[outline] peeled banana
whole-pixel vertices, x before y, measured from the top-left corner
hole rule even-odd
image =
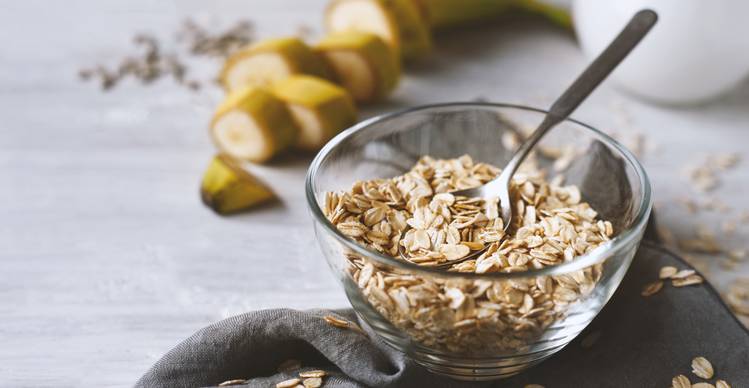
[[[431,36],[427,25],[421,16],[414,0],[334,0],[328,7],[326,11],[325,23],[329,32],[342,32],[351,31],[368,32],[379,36],[397,53],[403,58],[408,60],[423,57],[431,50]]]
[[[204,175],[201,187],[201,197],[204,204],[219,214],[228,214],[240,211],[251,207],[275,197],[272,191],[256,178],[246,171],[227,155],[218,154],[213,159]]]
[[[231,91],[248,86],[269,86],[273,83],[294,74],[307,74],[325,78],[329,78],[330,75],[323,61],[300,39],[292,37],[269,39],[250,46],[235,53],[228,58],[219,76],[220,81],[227,91]]]
[[[391,92],[397,84],[400,76],[400,64],[399,60],[381,39],[375,34],[359,32],[343,32],[330,34],[318,43],[315,49],[327,62],[341,85],[348,90],[356,101],[369,102],[383,98]]]
[[[231,93],[223,103],[218,107],[211,124],[211,133],[214,141],[220,150],[238,159],[256,162],[265,162],[294,143],[299,130],[284,102],[280,100],[267,90],[255,87],[247,87]]]
[[[356,123],[356,110],[352,98],[346,90],[328,81],[316,77],[301,75],[295,75],[275,84],[272,91],[277,97],[286,103],[296,124],[300,131],[295,146],[303,150],[312,151],[318,150],[334,136],[344,129]]]

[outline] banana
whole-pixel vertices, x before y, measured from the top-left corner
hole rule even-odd
[[[301,75],[296,75],[279,82],[273,86],[272,91],[279,99],[285,102],[300,132],[297,138],[296,147],[307,151],[315,151],[320,149],[325,143],[342,130],[356,123],[356,110],[352,98],[346,90],[328,81],[316,77]]]
[[[211,133],[214,141],[219,149],[235,158],[255,162],[263,162],[268,160],[291,145],[296,139],[298,130],[289,111],[283,102],[265,89],[254,87],[249,87],[232,92],[218,108],[211,123]]]
[[[415,3],[411,0],[335,0],[326,8],[325,23],[329,32],[338,32],[355,31],[372,33],[379,36],[397,53],[406,60],[416,59],[425,56],[431,49],[431,37],[428,27],[424,22]]]
[[[246,171],[227,155],[220,154],[214,157],[205,173],[201,186],[201,197],[204,204],[219,214],[223,215],[238,212],[274,198],[274,193],[263,183]]]
[[[227,59],[220,74],[219,79],[226,90],[230,92],[246,86],[268,86],[277,81],[285,78],[293,74],[306,74],[329,78],[330,74],[322,59],[313,52],[310,47],[298,38],[287,37],[285,38],[269,39],[250,46],[235,53]]]
[[[571,28],[572,24],[569,12],[563,8],[556,6],[549,0],[413,0],[422,17],[432,30],[444,29],[462,25],[490,20],[515,11],[527,12],[540,15],[565,28]]]
[[[391,92],[397,84],[400,76],[400,63],[398,59],[382,40],[376,35],[370,33],[352,32],[330,34],[317,44],[315,49],[327,62],[341,85],[348,90],[356,101],[369,102],[383,98]]]
[[[509,10],[515,0],[414,0],[422,16],[427,22],[430,28],[435,29],[440,29],[452,27],[463,24],[491,19],[504,13]]]
[[[569,10],[554,4],[554,1],[544,0],[515,0],[517,9],[541,16],[563,28],[571,29],[573,25],[572,19]]]

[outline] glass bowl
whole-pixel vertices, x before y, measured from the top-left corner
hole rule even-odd
[[[378,178],[388,178],[405,173],[424,155],[446,159],[468,154],[476,161],[503,167],[512,155],[513,142],[507,141],[540,123],[545,113],[541,109],[505,104],[479,103],[449,103],[418,107],[376,117],[362,122],[338,135],[323,148],[311,164],[306,179],[306,195],[313,218],[316,236],[331,269],[341,282],[351,304],[363,322],[388,344],[433,372],[464,380],[488,380],[511,376],[549,357],[573,340],[597,315],[618,287],[630,264],[641,239],[652,206],[650,183],[641,165],[631,153],[609,136],[583,123],[570,119],[558,125],[541,142],[533,160],[551,178],[563,173],[566,184],[578,185],[582,199],[613,225],[614,235],[595,249],[559,265],[508,273],[471,273],[453,272],[422,266],[365,248],[344,235],[324,215],[326,192],[349,190],[354,182]],[[440,305],[420,305],[424,291]],[[563,161],[551,150],[565,150]],[[460,303],[453,303],[459,290]]]

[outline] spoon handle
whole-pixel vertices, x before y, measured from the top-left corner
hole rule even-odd
[[[508,180],[533,147],[543,136],[547,131],[568,117],[619,64],[643,38],[647,34],[657,21],[657,15],[653,10],[645,9],[637,12],[619,34],[609,45],[553,104],[541,124],[520,147],[502,172],[502,176],[507,172]]]

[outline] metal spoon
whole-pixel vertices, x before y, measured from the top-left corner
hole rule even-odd
[[[511,159],[497,178],[479,187],[451,192],[456,196],[491,198],[498,197],[505,232],[511,223],[512,217],[512,206],[509,193],[511,179],[518,168],[538,141],[553,127],[567,118],[618,65],[642,39],[650,30],[657,21],[657,15],[653,10],[645,9],[636,13],[621,32],[609,45],[553,104],[542,122],[517,150]],[[485,251],[488,247],[475,251],[460,259],[446,262],[432,267],[446,267],[475,257]],[[402,258],[409,260],[402,244],[399,249]]]

